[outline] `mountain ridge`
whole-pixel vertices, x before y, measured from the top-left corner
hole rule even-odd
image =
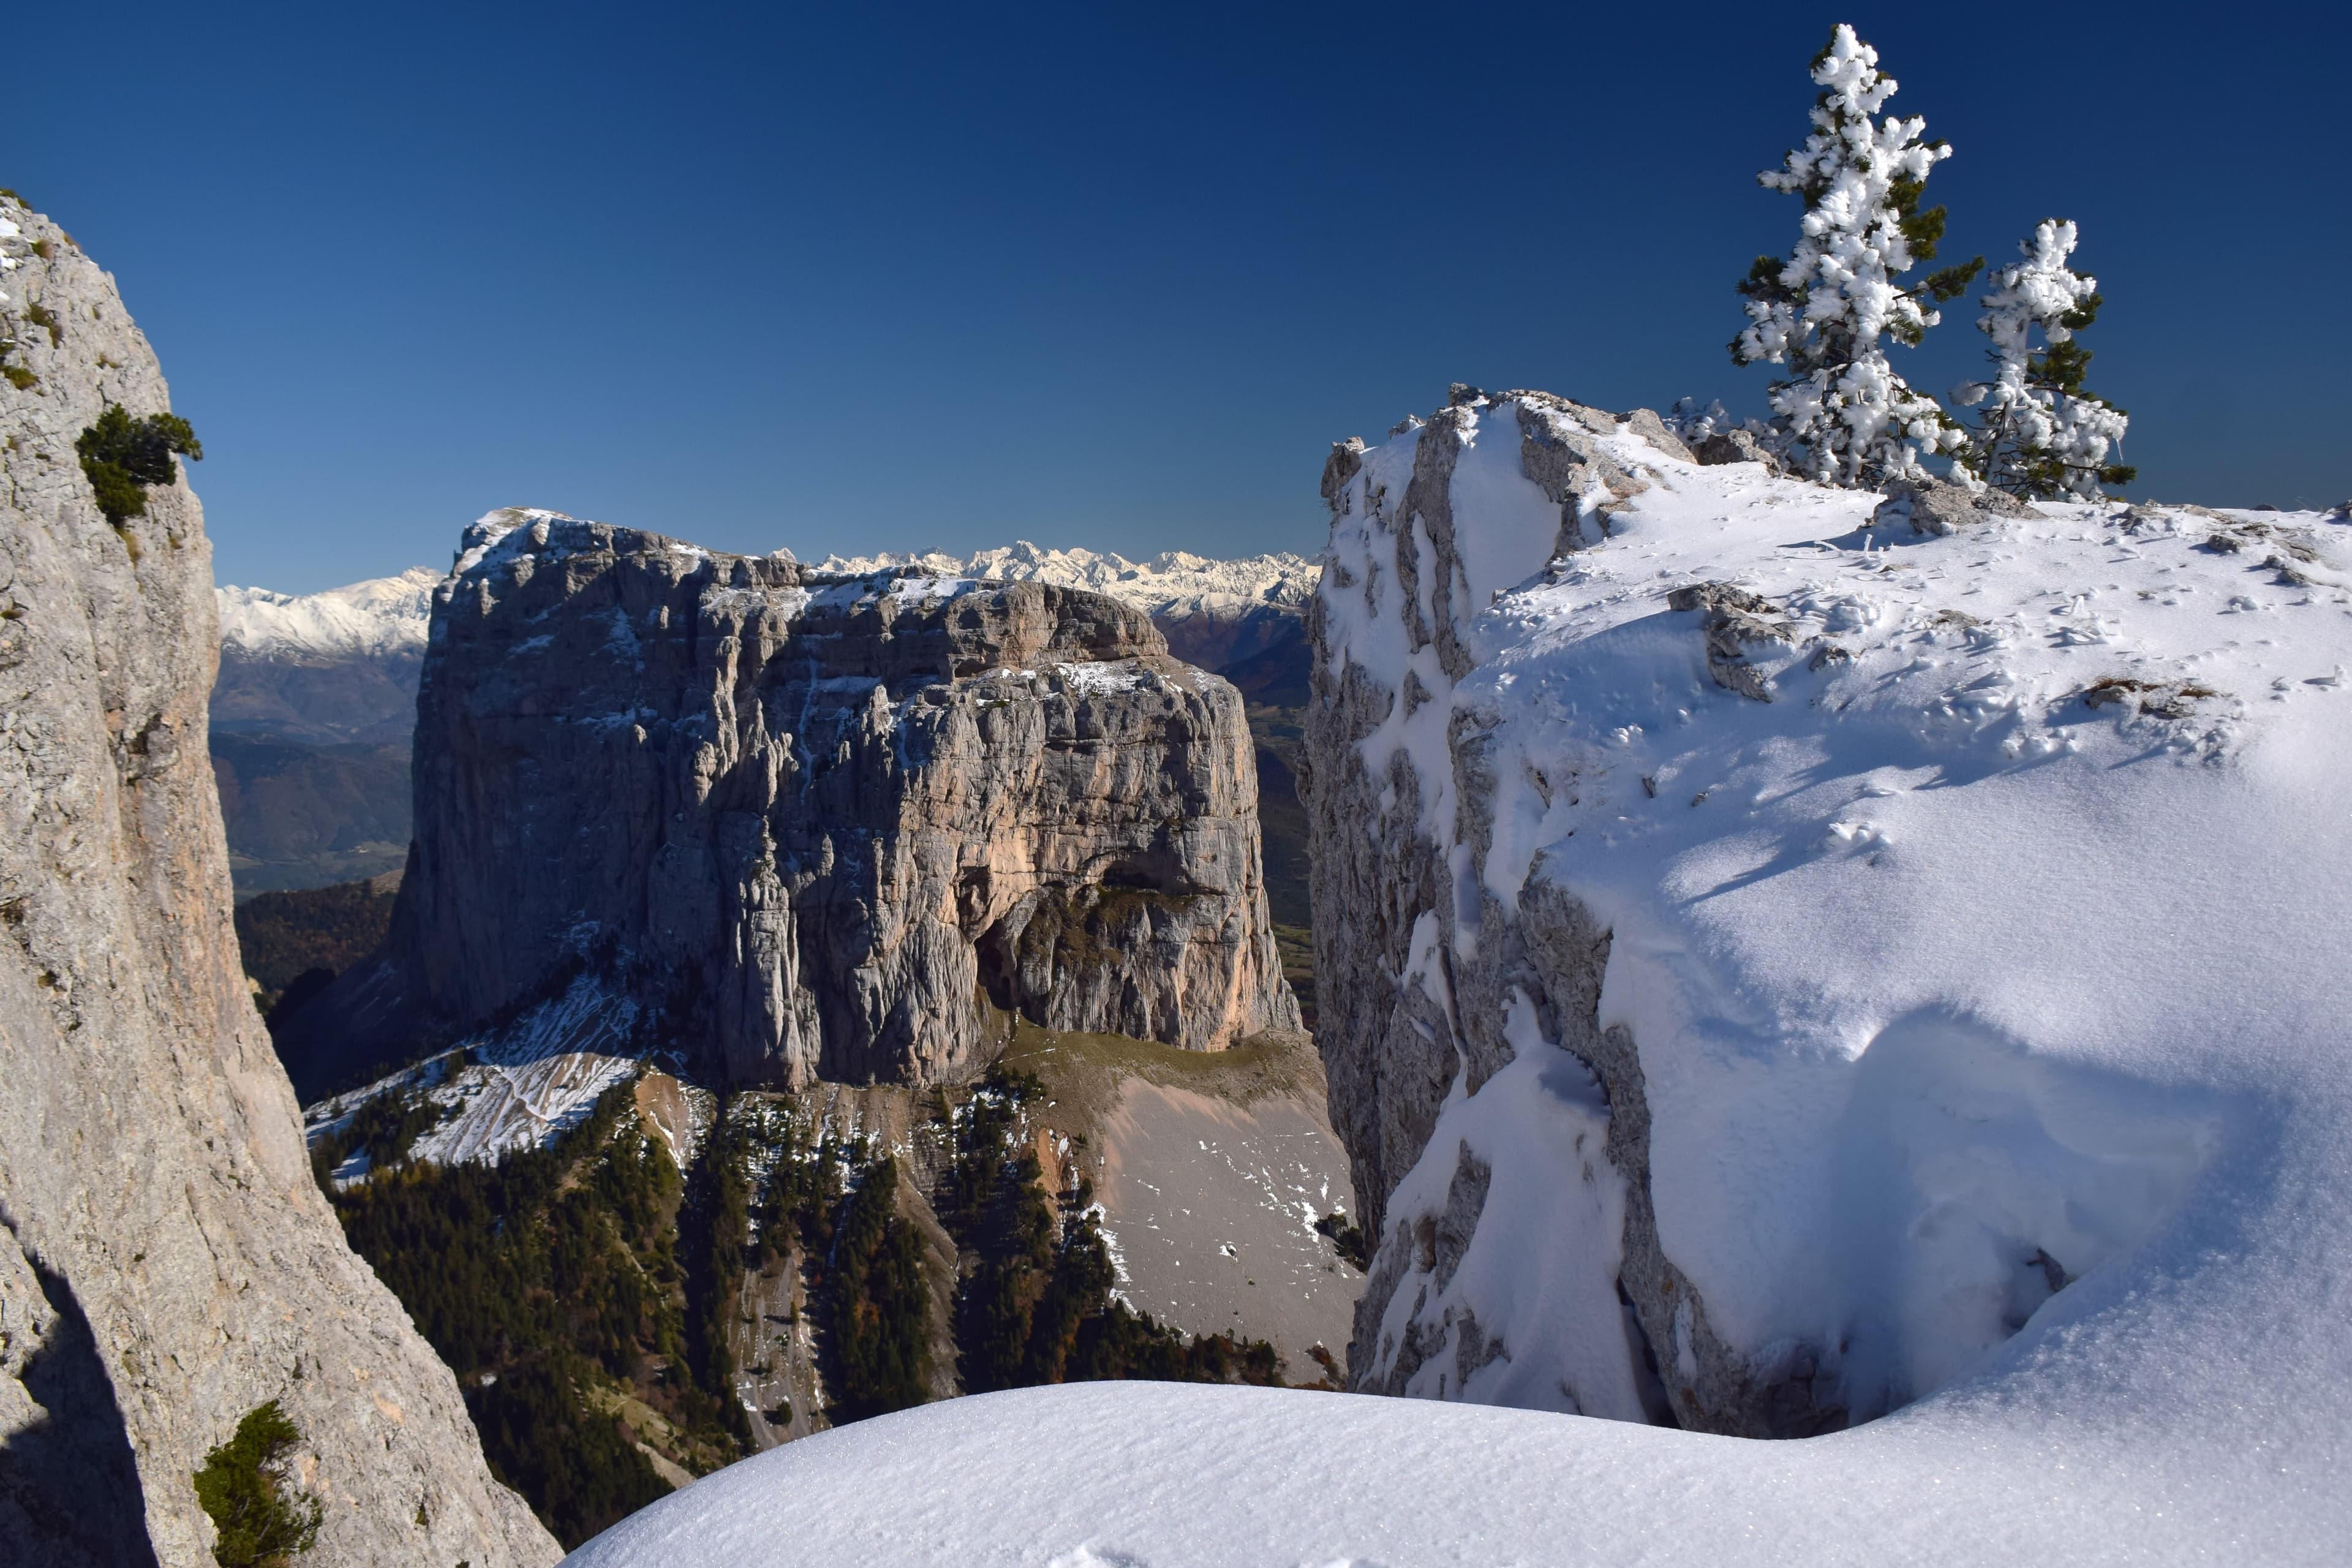
[[[312,594],[290,595],[264,588],[223,584],[216,586],[221,645],[251,657],[341,658],[424,650],[432,590],[447,574],[422,564],[385,577],[367,579]]]
[[[1319,567],[1314,559],[1283,552],[1225,559],[1171,550],[1141,562],[1083,547],[1054,550],[1020,541],[959,557],[938,550],[827,556],[812,569],[827,574],[858,576],[895,567],[997,581],[1033,581],[1101,592],[1156,616],[1230,614],[1257,607],[1303,615]],[[433,589],[449,574],[423,565],[301,595],[228,584],[217,586],[222,647],[255,658],[336,659],[424,651]]]

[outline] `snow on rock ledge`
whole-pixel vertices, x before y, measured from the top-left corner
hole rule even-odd
[[[1650,413],[1621,419],[1541,394],[1457,392],[1452,405],[1375,447],[1336,447],[1325,481],[1333,534],[1316,606],[1316,700],[1308,722],[1318,952],[1334,1111],[1380,1250],[1360,1310],[1350,1372],[1360,1388],[1559,1409],[1761,1437],[1832,1430],[2032,1360],[2044,1392],[2076,1377],[2093,1340],[2152,1376],[2166,1356],[2238,1359],[2250,1345],[2159,1342],[2143,1298],[2158,1284],[2225,1297],[2319,1282],[2301,1247],[2266,1253],[2252,1226],[2204,1263],[2192,1247],[2270,1209],[2269,1184],[2342,1147],[2352,842],[2331,784],[2352,764],[2352,533],[2336,516],[2053,504],[1927,532],[1876,497],[1773,478],[1759,464],[1696,465]]]

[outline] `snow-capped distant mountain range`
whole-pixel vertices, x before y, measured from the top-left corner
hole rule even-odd
[[[936,574],[1045,583],[1087,588],[1122,600],[1159,618],[1184,620],[1202,616],[1231,619],[1255,611],[1300,615],[1318,581],[1318,563],[1300,555],[1278,552],[1230,561],[1171,551],[1139,563],[1108,552],[1048,549],[1021,542],[961,557],[936,551],[825,557],[818,570],[851,574],[916,566]],[[251,658],[314,662],[423,652],[433,590],[446,574],[420,565],[399,574],[309,595],[288,595],[262,588],[226,585],[217,588],[222,646]]]
[[[933,574],[1008,581],[1033,581],[1085,588],[1118,598],[1157,617],[1185,618],[1198,614],[1230,615],[1263,607],[1301,614],[1319,578],[1319,564],[1310,558],[1290,553],[1272,553],[1226,561],[1180,552],[1168,552],[1139,563],[1108,551],[1045,549],[1023,541],[1009,546],[980,551],[963,559],[940,552],[825,557],[816,569],[851,575],[897,567],[918,567]]]
[[[417,566],[393,576],[364,581],[315,594],[293,595],[261,588],[224,585],[216,588],[221,645],[255,658],[337,659],[423,651],[433,589],[446,574],[432,567]]]
[[[239,887],[247,891],[351,879],[398,866],[409,829],[406,754],[429,626],[432,594],[446,574],[423,566],[306,595],[229,584],[216,588],[222,658],[209,709],[213,747]],[[1173,656],[1231,679],[1255,704],[1279,709],[1304,701],[1307,670],[1303,610],[1318,580],[1316,562],[1290,553],[1223,561],[1175,551],[1139,563],[1108,552],[1045,549],[1024,542],[959,558],[938,552],[827,558],[818,569],[849,575],[910,566],[936,575],[1038,581],[1099,591],[1146,611],[1160,626]],[[1303,889],[1303,859],[1289,882]]]

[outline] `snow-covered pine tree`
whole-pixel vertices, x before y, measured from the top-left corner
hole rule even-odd
[[[1907,386],[1886,359],[1885,337],[1914,346],[1940,318],[1931,305],[1958,296],[1982,266],[1982,258],[1937,272],[1907,290],[1895,281],[1919,262],[1933,258],[1946,224],[1946,209],[1919,207],[1928,173],[1952,151],[1946,142],[1921,141],[1925,121],[1880,113],[1898,84],[1877,70],[1877,53],[1842,23],[1812,63],[1811,79],[1821,87],[1806,145],[1757,177],[1765,187],[1804,196],[1801,240],[1789,258],[1759,257],[1739,287],[1750,323],[1729,346],[1734,363],[1786,364],[1792,374],[1772,384],[1769,397],[1787,462],[1801,475],[1844,486],[1871,486],[1919,474],[1922,454],[1957,449],[1966,437],[1932,398]]]
[[[1992,341],[1993,378],[1958,389],[1958,400],[1982,408],[1979,423],[1956,460],[1979,480],[2021,498],[2095,500],[2102,485],[2122,485],[2136,477],[2136,468],[2105,461],[2126,432],[2127,416],[2084,389],[2082,383],[2092,354],[2076,341],[2076,334],[2092,324],[2102,301],[2095,279],[2076,273],[2067,264],[2079,235],[2072,221],[2049,219],[2019,247],[2024,259],[1994,271],[1979,326]],[[2038,330],[2043,344],[2037,352],[2032,337]]]

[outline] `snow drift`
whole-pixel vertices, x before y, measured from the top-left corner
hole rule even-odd
[[[1936,491],[1890,500],[1693,461],[1654,415],[1622,419],[1541,395],[1460,392],[1445,411],[1333,454],[1311,742],[1318,954],[1333,1108],[1379,1247],[1350,1359],[1357,1384],[1465,1404],[1131,1386],[1038,1391],[908,1413],[735,1467],[629,1521],[578,1554],[583,1563],[817,1562],[1981,1562],[2015,1552],[2084,1561],[2340,1562],[2352,1543],[2343,1470],[2352,1386],[2352,984],[2344,958],[2352,853],[2342,781],[2352,774],[2352,531],[2345,517],[2092,503],[1990,510]]]
[[[2274,1142],[2263,1118],[2284,1074],[2334,1070],[2342,1045],[2343,825],[2322,784],[2347,760],[2342,666],[2352,652],[2342,525],[2319,517],[2084,505],[1975,510],[1923,532],[1933,509],[1686,461],[1664,427],[1524,395],[1466,398],[1381,447],[1334,458],[1334,536],[1319,601],[1315,759],[1319,959],[1361,968],[1352,1028],[1327,1039],[1341,1125],[1385,1240],[1360,1314],[1353,1370],[1361,1386],[1642,1419],[1663,1399],[1682,1426],[1754,1436],[1814,1433],[1883,1414],[1967,1373],[2070,1289],[2057,1320],[2178,1229],[2192,1194],[2228,1191],[2216,1168]]]

